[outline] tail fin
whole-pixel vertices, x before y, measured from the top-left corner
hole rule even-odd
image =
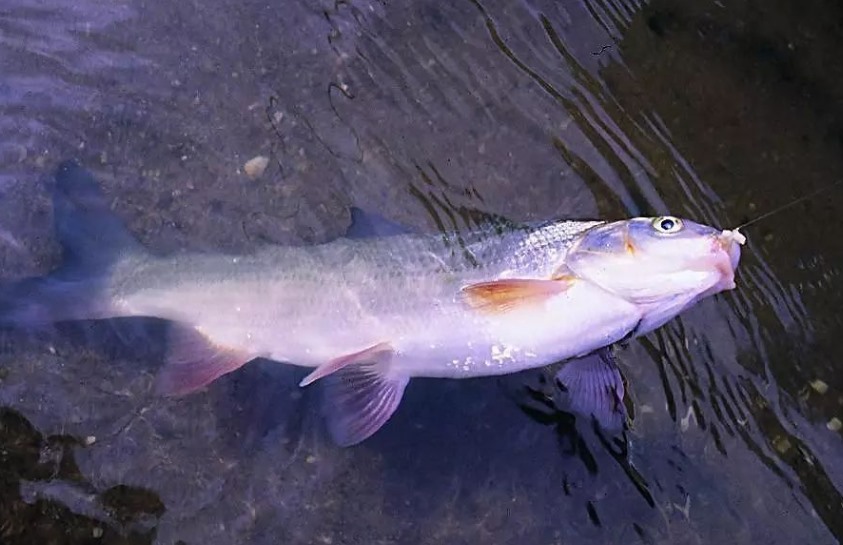
[[[142,252],[140,245],[111,211],[105,198],[91,173],[72,161],[65,161],[56,170],[53,200],[56,236],[63,248],[63,264],[48,276],[0,284],[0,325],[8,326],[35,325],[65,320],[107,317],[110,311],[111,302],[105,291],[113,264],[126,256]]]
[[[142,251],[141,246],[123,224],[120,219],[113,214],[99,186],[94,179],[91,173],[72,161],[66,161],[58,167],[55,178],[54,209],[54,223],[58,239],[64,250],[64,263],[61,269],[69,272],[88,273],[92,271],[106,269],[123,255]]]

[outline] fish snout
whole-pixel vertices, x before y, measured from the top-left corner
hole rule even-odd
[[[723,230],[717,237],[718,242],[723,251],[724,251],[728,254],[732,271],[736,270],[740,260],[741,254],[741,246],[746,243],[746,237],[736,229],[737,230]]]
[[[712,245],[712,262],[715,269],[720,273],[721,277],[718,287],[724,290],[730,290],[736,288],[735,279],[735,272],[739,263],[741,255],[741,247],[746,241],[745,236],[736,230],[724,230],[715,236]]]

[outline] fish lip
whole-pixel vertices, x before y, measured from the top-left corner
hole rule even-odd
[[[737,231],[738,230],[732,231],[725,230],[717,238],[722,249],[728,254],[733,272],[737,269],[741,255],[741,246],[746,243],[746,237]]]
[[[729,263],[731,282],[734,288],[734,282],[735,272],[739,264],[741,256],[741,248],[746,242],[746,237],[737,230],[723,230],[720,234],[716,236],[717,243],[720,247],[721,252],[724,252],[728,259]]]
[[[702,272],[715,271],[719,273],[720,279],[711,289],[717,291],[731,290],[736,288],[735,274],[740,258],[740,247],[741,243],[729,230],[713,236],[710,254],[695,261],[690,265],[689,270]]]

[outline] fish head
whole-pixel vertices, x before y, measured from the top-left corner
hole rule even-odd
[[[570,249],[565,259],[565,266],[577,277],[591,282],[639,307],[650,330],[668,320],[701,298],[735,288],[735,274],[741,255],[740,247],[746,240],[738,231],[721,230],[710,226],[671,216],[634,218],[602,224],[585,231]]]

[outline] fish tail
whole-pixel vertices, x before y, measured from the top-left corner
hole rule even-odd
[[[55,232],[63,251],[63,264],[49,275],[8,282],[0,282],[0,325],[7,327],[38,325],[67,320],[101,318],[115,316],[107,290],[114,265],[121,260],[138,256],[144,252],[139,243],[111,211],[103,194],[91,173],[72,161],[65,161],[56,170],[53,198]]]
[[[84,281],[70,281],[52,275],[39,278],[29,278],[19,281],[0,284],[0,327],[29,327],[69,320],[89,319],[108,316],[109,312],[99,303],[102,283],[94,280]]]

